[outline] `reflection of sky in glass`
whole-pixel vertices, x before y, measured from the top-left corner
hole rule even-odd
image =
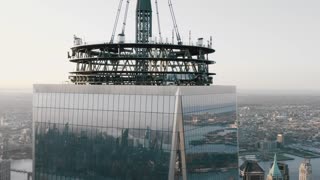
[[[49,108],[51,112],[43,114],[39,121],[44,122],[67,123],[80,125],[101,126],[117,128],[143,128],[147,128],[148,127],[155,130],[160,130],[164,129],[168,130],[172,128],[173,115],[174,111],[175,96],[171,96],[131,95],[98,94],[80,94],[58,93],[39,93],[35,95],[34,101],[36,102],[35,107],[45,109]]]

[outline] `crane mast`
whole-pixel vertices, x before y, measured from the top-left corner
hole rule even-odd
[[[137,4],[136,13],[136,42],[139,43],[148,43],[150,38],[152,37],[152,11],[151,0],[138,0]]]
[[[120,14],[121,12],[123,0],[120,0],[118,7],[117,13],[114,25],[112,34],[111,38],[110,43],[113,43],[114,41],[114,39],[118,23]]]
[[[173,20],[174,28],[176,35],[179,46],[180,44],[181,46],[182,42],[178,27],[174,11],[173,7],[172,2],[171,0],[168,0],[169,7],[172,19]]]

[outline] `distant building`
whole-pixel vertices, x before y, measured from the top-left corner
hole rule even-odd
[[[284,179],[285,180],[289,180],[290,178],[289,173],[289,169],[287,164],[280,162],[278,162],[278,166]],[[271,166],[272,168],[273,164],[273,162]]]
[[[240,177],[244,180],[264,180],[265,173],[264,172],[264,171],[259,165],[256,161],[248,160],[247,159],[240,167]]]
[[[3,150],[2,159],[9,159],[9,153],[8,149],[9,145],[9,140],[8,136],[5,136],[3,139]]]
[[[0,159],[0,180],[10,180],[10,171],[11,165],[10,161],[5,160],[1,161]]]
[[[278,134],[277,137],[277,142],[281,145],[285,144],[284,143],[284,135],[282,134]]]
[[[4,126],[4,117],[2,117],[4,116],[0,117],[0,127],[3,126]]]
[[[273,151],[277,149],[277,142],[275,141],[269,141],[266,140],[262,141],[258,143],[258,147],[260,151]]]
[[[303,161],[300,166],[299,171],[299,180],[312,180],[312,167],[309,159],[307,159]]]
[[[267,180],[284,180],[284,179],[281,172],[279,167],[278,164],[277,160],[277,156],[275,153],[273,165],[272,166],[267,177]]]

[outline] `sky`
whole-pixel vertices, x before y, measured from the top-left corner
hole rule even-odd
[[[235,85],[240,89],[256,90],[305,91],[320,92],[320,0],[314,0],[178,0],[172,0],[181,36],[184,41],[188,41],[190,29],[194,40],[200,37],[207,39],[213,35],[213,46],[216,51],[210,58],[218,62],[210,70],[218,74],[214,78],[214,85]],[[46,83],[60,84],[68,79],[68,72],[73,71],[76,66],[67,60],[67,53],[73,45],[73,34],[82,37],[88,42],[103,41],[109,41],[111,36],[119,0],[9,0],[0,0],[0,89],[31,89],[33,84]],[[165,37],[171,38],[171,33],[173,28],[167,0],[159,0],[161,29]],[[128,23],[126,30],[127,40],[134,40],[135,24],[134,12],[136,0],[131,0]],[[157,24],[154,6],[154,35],[157,35]],[[117,33],[121,30],[122,14]]]

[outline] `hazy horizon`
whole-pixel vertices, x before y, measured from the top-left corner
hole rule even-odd
[[[217,53],[210,57],[218,63],[211,68],[218,75],[214,77],[214,85],[236,85],[239,90],[262,91],[312,92],[316,93],[320,92],[320,65],[318,49],[320,48],[320,23],[320,1],[314,0],[305,1],[299,0],[265,0],[261,1],[247,0],[238,1],[234,0],[219,1],[215,0],[200,0],[196,2],[189,0],[172,0],[180,32],[184,41],[188,41],[188,34],[191,29],[193,42],[199,37],[207,39],[213,35],[213,46]],[[0,47],[2,53],[0,59],[0,89],[32,89],[32,84],[60,84],[68,79],[68,72],[73,71],[76,66],[67,60],[67,52],[73,44],[73,34],[84,37],[86,41],[106,41],[110,39],[119,0],[102,0],[88,1],[84,0],[54,1],[44,1],[36,0],[24,1],[12,0],[1,4],[0,11],[0,19],[3,25],[0,31],[1,42]],[[173,27],[168,7],[167,1],[159,1],[162,30],[165,37],[171,38],[171,32]],[[126,34],[128,40],[134,40],[135,29],[134,24],[135,0],[131,2]],[[155,7],[153,11],[154,22],[153,33],[157,35]],[[121,15],[117,33],[121,28],[122,17]]]
[[[320,96],[320,91],[318,90],[284,90],[264,89],[241,89],[237,88],[237,92],[239,96],[254,95],[271,95],[278,96],[305,96],[303,95],[310,96]],[[0,93],[16,93],[29,94],[33,92],[33,89],[31,88],[0,88]]]

